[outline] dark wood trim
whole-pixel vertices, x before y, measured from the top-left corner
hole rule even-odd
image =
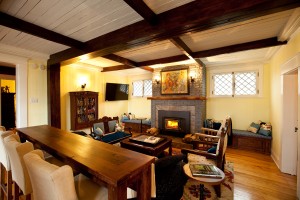
[[[201,66],[205,66],[203,62],[198,58],[199,59],[195,59],[193,56],[193,53],[191,49],[186,45],[184,41],[182,41],[179,37],[175,37],[169,40],[176,46],[176,47],[180,49],[181,52],[192,60],[193,60]]]
[[[263,48],[276,46],[283,45],[287,44],[287,41],[278,41],[276,36],[272,38],[270,38],[256,41],[250,42],[234,45],[229,46],[225,47],[222,47],[214,49],[201,51],[193,53],[193,56],[197,58],[201,58],[213,56],[222,54],[231,53],[248,50],[257,49]]]
[[[0,12],[0,24],[7,27],[23,32],[51,41],[71,47],[80,48],[78,49],[83,48],[84,44],[84,43],[68,37],[55,32],[36,25],[17,18],[2,12]]]
[[[130,7],[136,11],[139,15],[143,17],[145,21],[146,21],[151,25],[156,25],[158,22],[157,16],[147,5],[144,1],[138,0],[124,0]]]
[[[114,71],[128,69],[132,69],[132,67],[127,65],[120,65],[116,66],[108,67],[103,68],[101,72],[105,72]]]
[[[261,40],[250,42],[244,43],[213,49],[200,51],[192,53],[192,54],[195,59],[219,55],[222,54],[231,53],[248,50],[255,49],[257,49],[269,47],[283,45],[287,44],[287,41],[278,41],[276,37],[272,37],[274,38],[269,38]],[[136,63],[139,66],[148,66],[157,64],[161,64],[173,62],[177,62],[186,60],[190,59],[188,57],[184,55],[179,55],[181,56],[175,56],[158,59],[145,61]]]
[[[177,37],[185,33],[202,31],[251,19],[298,7],[300,6],[300,0],[264,0],[242,1],[231,0],[225,1],[214,0],[206,1],[199,0],[201,1],[195,1],[157,15],[159,21],[163,21],[165,23],[160,23],[155,26],[151,26],[144,20],[125,27],[90,40],[85,43],[86,45],[82,53],[73,49],[69,49],[51,55],[48,63],[53,64],[68,60],[70,59],[79,60],[78,56],[85,54],[101,56],[113,53],[142,45],[146,45],[154,41],[159,41],[174,37]]]
[[[13,67],[0,66],[0,74],[13,75],[15,76],[16,74],[16,69],[17,68]]]
[[[208,99],[206,97],[198,96],[175,96],[177,97],[171,96],[159,96],[155,97],[147,97],[148,100],[204,100]]]
[[[48,95],[48,124],[52,126],[57,128],[61,128],[61,108],[60,104],[61,100],[60,93],[60,64],[55,64],[47,67],[47,87]]]

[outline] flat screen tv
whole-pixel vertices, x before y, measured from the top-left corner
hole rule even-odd
[[[128,100],[129,86],[129,84],[110,83],[106,83],[105,101],[113,101],[124,100]]]

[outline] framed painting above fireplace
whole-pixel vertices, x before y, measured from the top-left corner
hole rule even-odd
[[[179,69],[181,70],[163,71],[161,73],[161,94],[189,94],[188,74],[188,69]]]

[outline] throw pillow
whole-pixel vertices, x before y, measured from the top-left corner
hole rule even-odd
[[[271,131],[272,127],[270,123],[264,123],[266,124],[261,124],[260,128],[258,132],[258,134],[260,134],[266,136],[271,136]]]
[[[213,121],[215,120],[211,119],[206,119],[204,122],[204,127],[207,128],[213,128]]]
[[[259,124],[252,122],[247,130],[248,131],[255,133],[257,133],[260,127],[260,124]]]
[[[109,132],[114,132],[115,130],[115,129],[117,122],[116,120],[111,120],[113,121],[108,121]]]
[[[103,132],[101,128],[99,127],[97,127],[94,131],[96,135],[100,136],[103,135]]]
[[[208,153],[214,153],[215,155],[217,147],[218,146],[214,146],[207,150]]]

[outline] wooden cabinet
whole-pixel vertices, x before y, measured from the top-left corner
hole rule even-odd
[[[97,119],[98,119],[98,92],[84,91],[80,92],[70,92],[71,120],[71,130],[78,130],[82,129],[87,128],[89,127],[91,122]]]
[[[15,102],[14,97],[15,99],[15,93],[1,93],[1,125],[6,127],[5,128],[8,130],[12,128],[15,128]]]

